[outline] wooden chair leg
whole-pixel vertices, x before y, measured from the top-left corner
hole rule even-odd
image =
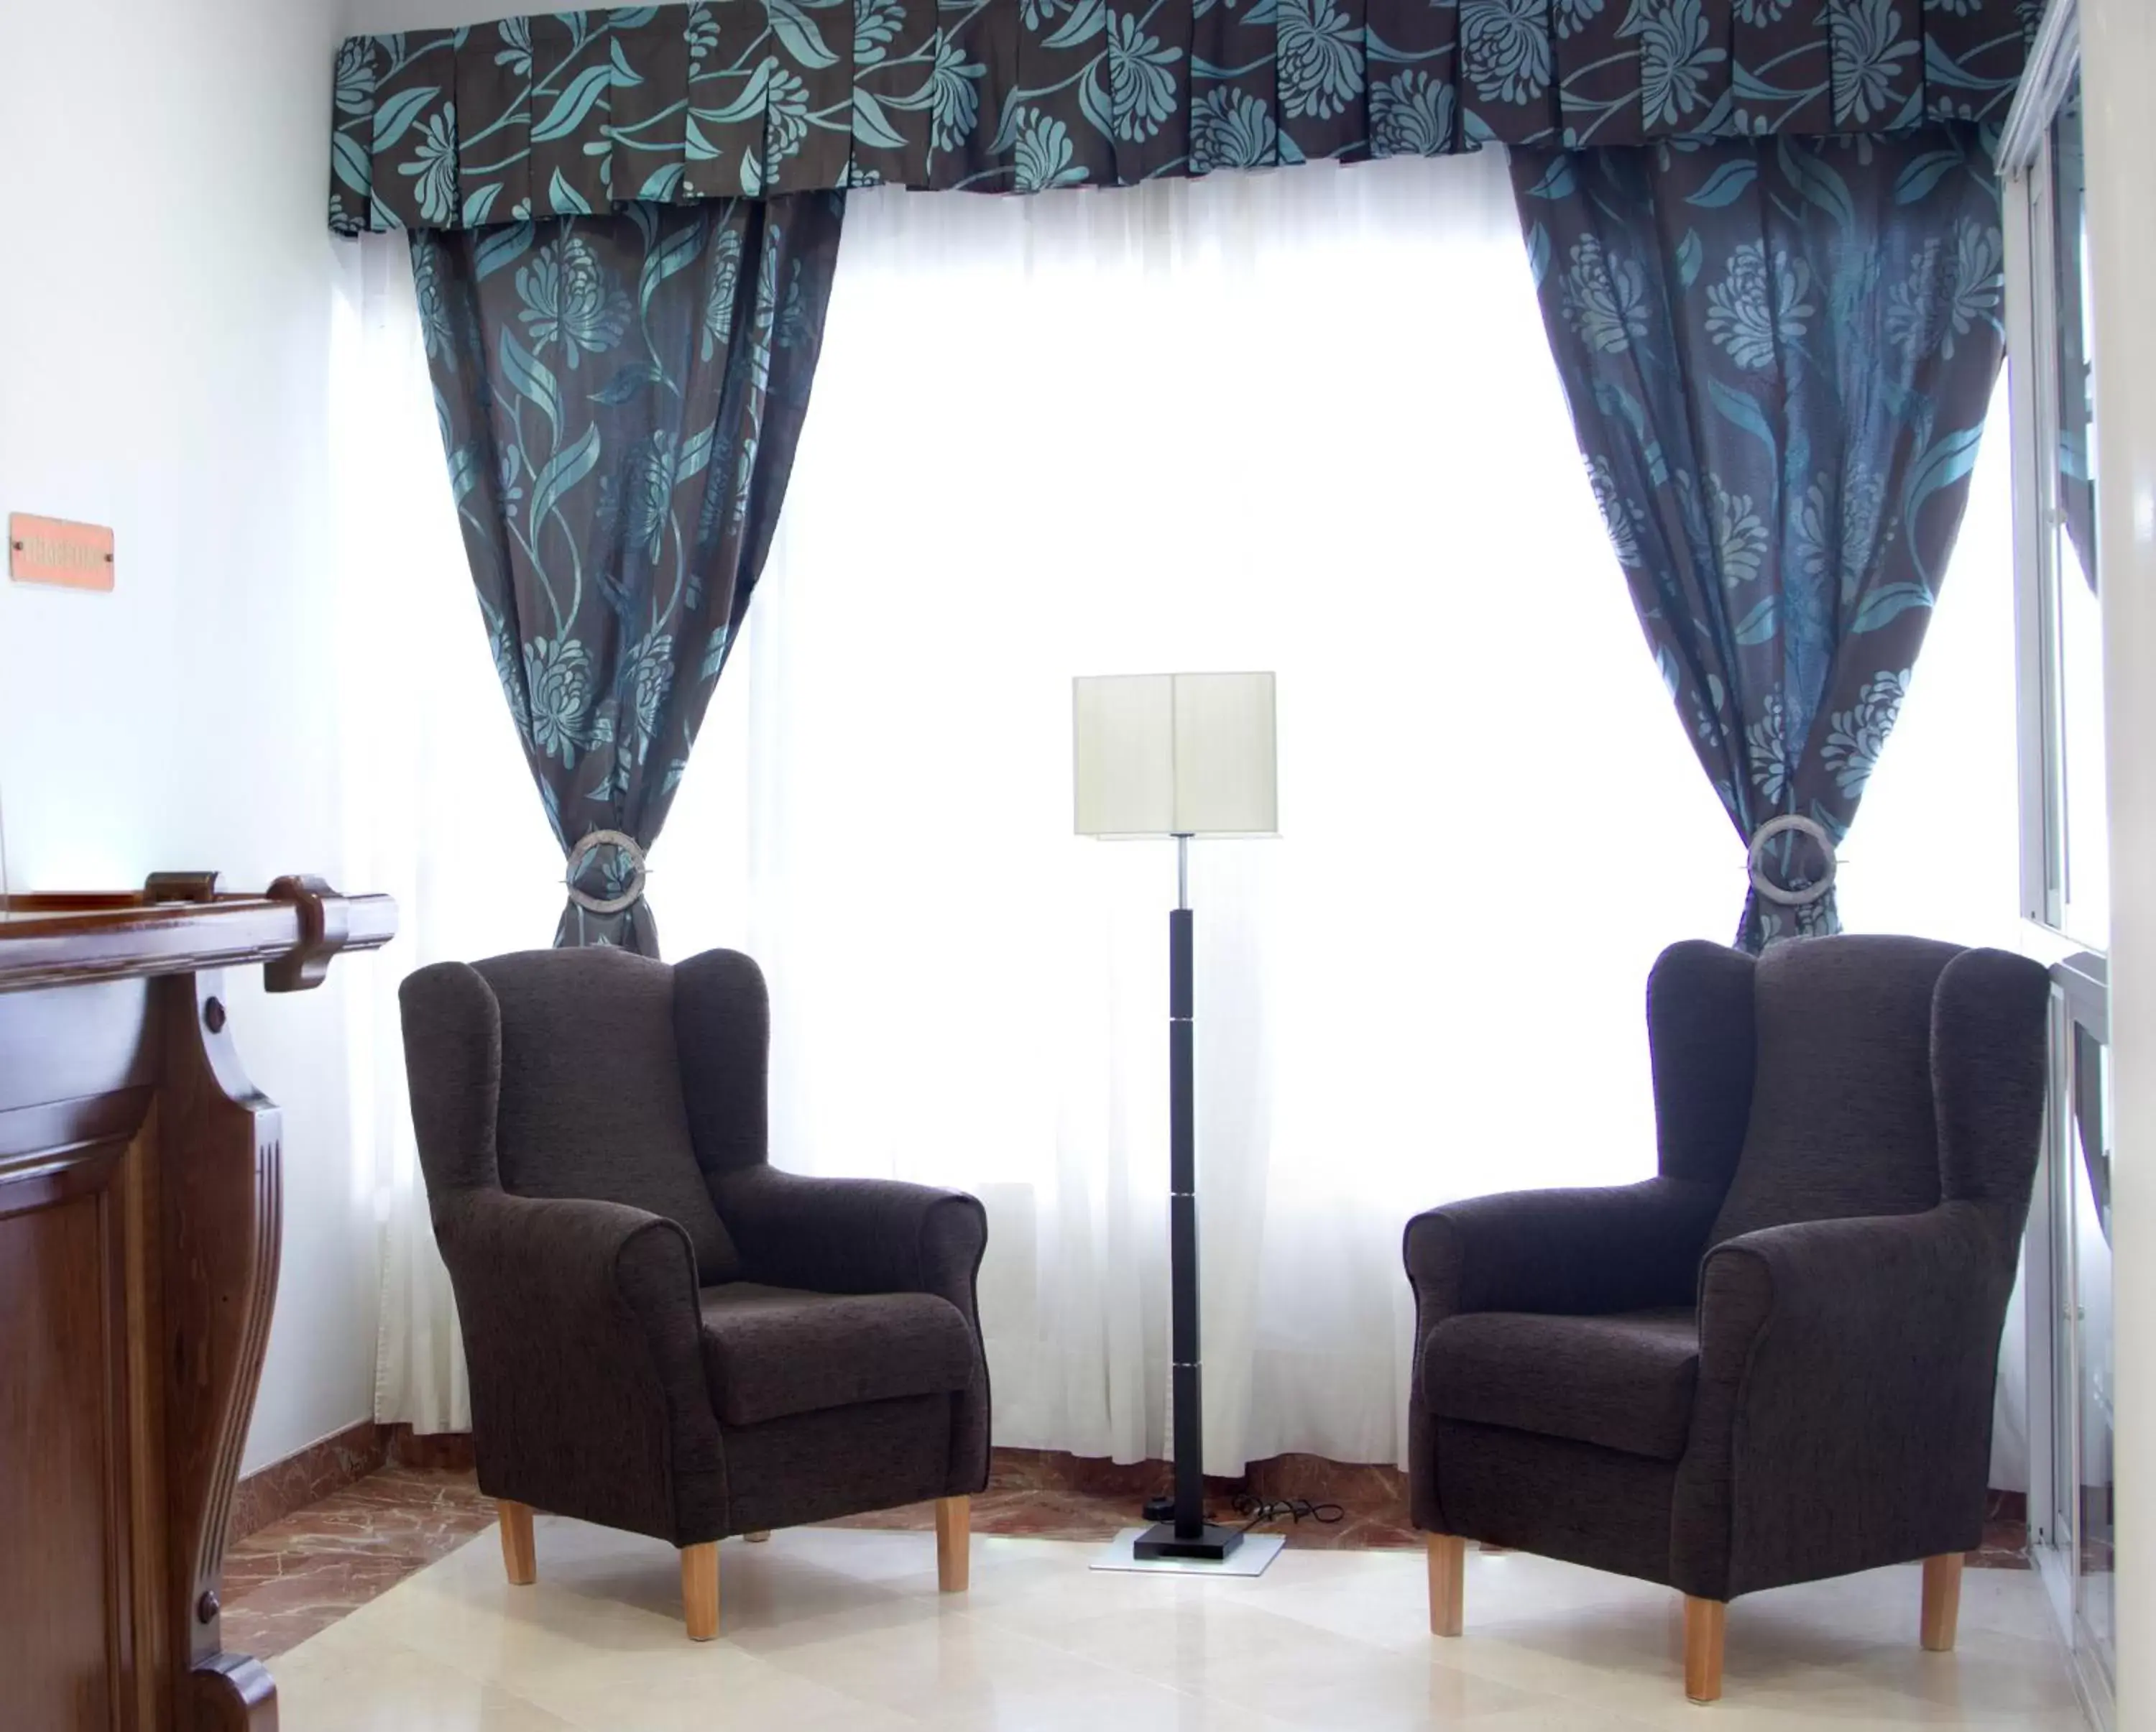
[[[747,1543],[757,1544],[768,1542],[771,1538],[771,1530],[756,1530],[745,1533],[742,1537]]]
[[[1964,1561],[1964,1554],[1935,1555],[1923,1560],[1921,1629],[1921,1646],[1928,1652],[1952,1652],[1957,1639],[1958,1607]]]
[[[935,1517],[937,1548],[938,1586],[941,1591],[947,1593],[967,1592],[969,1584],[970,1542],[970,1498],[958,1495],[937,1499]]]
[[[511,1585],[530,1585],[536,1580],[536,1556],[532,1525],[533,1510],[528,1504],[501,1498],[497,1501],[501,1547],[507,1580]]]
[[[700,1642],[712,1640],[718,1633],[720,1617],[719,1549],[716,1541],[681,1547],[680,1556],[685,1621],[690,1639]]]
[[[1686,1596],[1684,1601],[1685,1687],[1687,1698],[1694,1703],[1707,1704],[1719,1700],[1721,1694],[1727,1603]]]
[[[1463,1537],[1431,1533],[1426,1534],[1430,1630],[1433,1636],[1458,1637],[1462,1631],[1464,1603],[1464,1567],[1466,1542]]]

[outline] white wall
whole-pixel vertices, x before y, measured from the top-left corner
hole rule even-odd
[[[118,590],[101,598],[0,583],[0,790],[13,887],[132,887],[152,869],[213,866],[239,888],[295,870],[335,874],[342,853],[333,718],[326,698],[334,599],[328,522],[328,341],[338,269],[324,222],[329,67],[342,22],[337,0],[8,0],[0,6],[0,64],[9,70],[0,124],[0,507],[110,523],[118,532]],[[250,1469],[370,1414],[377,1295],[375,1227],[348,1129],[342,989],[265,1000],[255,971],[230,983],[238,1039],[253,1078],[286,1113],[283,1281],[246,1464]]]
[[[2146,0],[2082,0],[2099,424],[2099,569],[2103,573],[2108,790],[2112,904],[2110,949],[2114,1138],[2114,1233],[2117,1498],[2118,1726],[2124,1732],[2156,1729],[2156,895],[2150,887],[2156,848],[2156,321],[2150,317],[2148,284],[2156,278],[2156,135],[2147,95],[2156,77],[2156,9]]]

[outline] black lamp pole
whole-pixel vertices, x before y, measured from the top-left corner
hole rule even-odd
[[[1193,916],[1188,899],[1188,834],[1177,834],[1178,904],[1170,915],[1169,972],[1172,1354],[1174,1472],[1173,1517],[1148,1528],[1133,1544],[1138,1560],[1182,1559],[1219,1561],[1231,1555],[1244,1536],[1236,1529],[1206,1524],[1204,1508],[1199,1261],[1195,1158]]]

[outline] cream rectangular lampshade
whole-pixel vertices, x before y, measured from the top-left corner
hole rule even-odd
[[[1275,678],[1271,672],[1080,676],[1073,682],[1076,833],[1097,837],[1187,835],[1270,835],[1277,833]]]

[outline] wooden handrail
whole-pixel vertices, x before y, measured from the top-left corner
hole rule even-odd
[[[208,892],[189,900],[172,899],[175,880],[163,877],[144,892],[16,895],[0,899],[0,993],[116,979],[173,974],[261,963],[271,991],[304,990],[319,983],[335,954],[381,948],[396,933],[396,909],[393,899],[380,895],[341,896],[318,878],[280,878],[262,895],[217,893],[210,874],[180,885]]]

